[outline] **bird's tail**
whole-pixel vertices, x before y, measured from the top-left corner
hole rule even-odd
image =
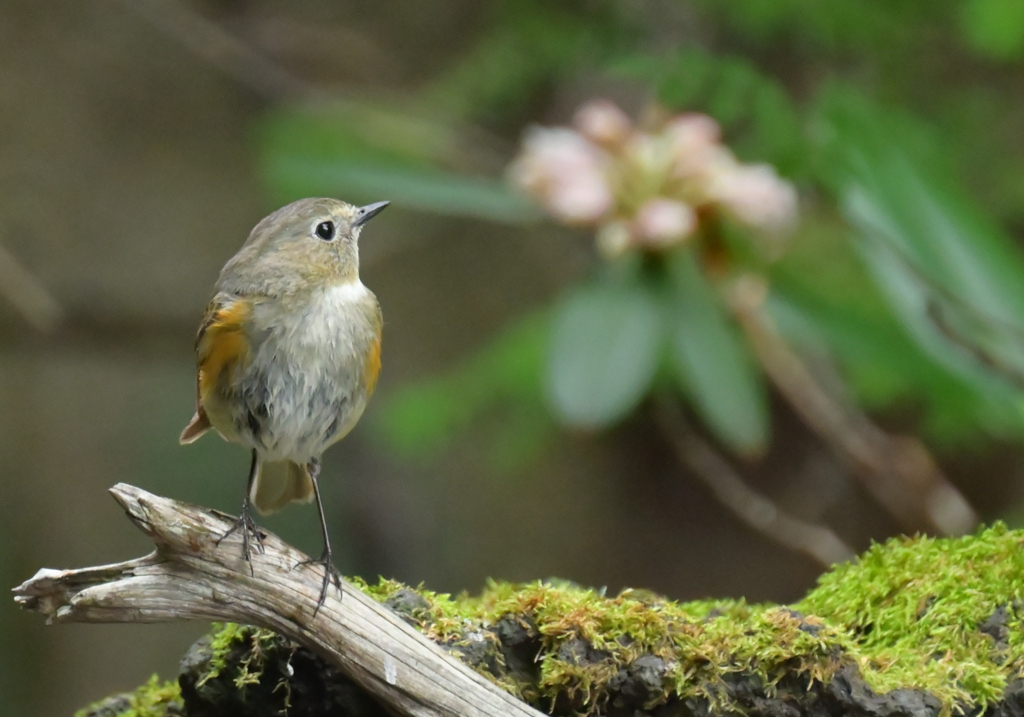
[[[306,466],[289,461],[262,463],[250,495],[250,501],[260,514],[267,514],[275,512],[291,502],[310,503],[314,497],[314,486]]]

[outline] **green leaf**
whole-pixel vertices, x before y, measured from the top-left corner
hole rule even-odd
[[[852,302],[844,304],[808,291],[790,282],[775,280],[768,306],[772,316],[788,341],[813,355],[831,358],[838,364],[860,404],[870,409],[885,409],[899,401],[910,402],[925,409],[922,417],[923,427],[929,437],[947,444],[962,445],[986,434],[1018,439],[1024,434],[1021,410],[1010,401],[977,391],[970,383],[935,361],[915,344],[888,312]]]
[[[503,179],[460,174],[444,169],[445,163],[459,164],[459,141],[452,128],[370,105],[352,103],[315,113],[308,111],[283,111],[267,115],[259,133],[262,156],[262,169],[265,179],[285,201],[306,196],[340,196],[357,203],[387,199],[401,206],[442,215],[478,218],[517,225],[536,221],[543,215],[531,201],[511,188]]]
[[[761,376],[744,341],[699,267],[691,251],[679,251],[671,257],[669,265],[673,288],[668,298],[672,355],[680,383],[711,430],[725,443],[743,453],[753,454],[763,449],[767,442],[769,430],[769,413]]]
[[[664,328],[658,304],[648,289],[639,283],[613,284],[606,280],[580,288],[571,294],[557,309],[553,324],[548,370],[547,393],[552,408],[561,420],[572,426],[591,428],[604,427],[622,418],[634,409],[649,389],[655,374],[662,345]]]
[[[504,181],[457,175],[437,170],[388,166],[383,164],[340,160],[323,160],[293,157],[281,157],[268,160],[266,167],[275,184],[290,197],[315,196],[343,196],[357,203],[385,197],[396,205],[442,215],[478,218],[508,224],[521,224],[537,221],[541,216],[536,206],[523,196],[514,192]]]
[[[1024,4],[1019,0],[973,0],[964,5],[962,19],[964,31],[971,45],[981,53],[994,59],[1005,60],[1020,57],[1024,48]]]
[[[878,109],[850,99],[833,104],[829,116],[833,137],[833,155],[840,159],[831,171],[847,218],[856,227],[855,242],[878,286],[909,334],[936,360],[972,383],[976,390],[994,395],[1007,391],[1006,377],[1019,384],[1024,373],[1024,262],[1013,243],[957,190],[944,184],[924,163],[912,161],[899,141],[903,128]]]

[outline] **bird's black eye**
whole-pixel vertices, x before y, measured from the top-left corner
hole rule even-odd
[[[329,221],[325,221],[318,224],[315,229],[315,232],[318,237],[325,241],[332,241],[335,237],[335,227],[333,222]]]

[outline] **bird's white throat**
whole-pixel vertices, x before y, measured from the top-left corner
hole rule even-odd
[[[362,299],[368,294],[368,290],[358,277],[344,283],[331,286],[325,290],[323,298],[325,306],[338,305],[344,305]]]
[[[293,348],[303,347],[319,357],[325,352],[336,350],[351,351],[351,335],[354,321],[358,321],[360,305],[371,292],[357,279],[319,289],[312,294],[308,303],[301,308],[297,321],[289,322],[283,330],[296,344]],[[285,326],[274,320],[281,327]]]

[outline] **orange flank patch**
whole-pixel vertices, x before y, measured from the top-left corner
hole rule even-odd
[[[381,354],[381,341],[379,335],[372,343],[368,352],[364,366],[367,391],[367,397],[374,392],[381,367],[380,352]]]
[[[242,326],[249,314],[249,307],[246,301],[240,300],[214,310],[201,331],[197,347],[198,367],[198,385],[200,398],[203,403],[217,384],[226,378],[225,371],[231,372],[236,365],[246,357],[248,352],[248,343]]]

